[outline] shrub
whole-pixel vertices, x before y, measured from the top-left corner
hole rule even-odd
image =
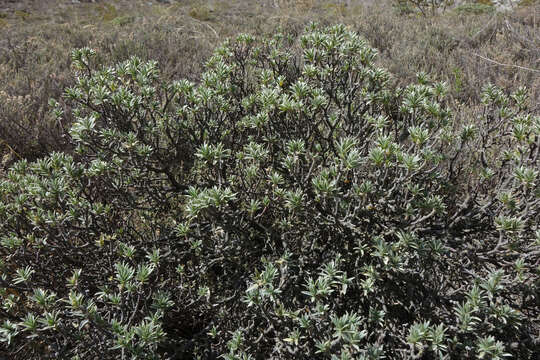
[[[461,14],[461,13],[468,14],[476,14],[491,13],[495,11],[495,9],[492,5],[488,4],[480,3],[466,3],[456,7],[454,10],[455,11]]]
[[[190,9],[189,14],[192,18],[202,21],[209,21],[213,19],[214,18],[211,13],[211,9],[208,7],[204,5],[198,5],[200,6],[195,6]]]
[[[453,4],[453,0],[395,0],[394,2],[398,9],[406,13],[412,11],[409,9],[413,8],[417,10],[424,16],[429,14],[433,15],[439,10],[445,10],[448,6]]]
[[[84,48],[72,53],[77,83],[65,91],[65,100],[72,105],[75,120],[70,132],[75,154],[56,153],[32,163],[23,160],[15,164],[0,184],[1,294],[3,300],[1,338],[11,358],[197,358],[362,359],[506,357],[527,358],[538,355],[538,285],[540,190],[538,183],[540,118],[527,112],[527,91],[523,87],[509,96],[491,84],[482,89],[483,112],[471,122],[456,122],[444,96],[448,86],[419,72],[418,83],[401,88],[390,85],[388,72],[374,65],[376,53],[363,39],[343,26],[320,28],[312,24],[301,38],[280,34],[265,40],[243,34],[219,47],[207,62],[200,83],[161,80],[156,63],[134,57],[115,66],[93,69],[94,51]],[[53,101],[53,117],[67,116]]]

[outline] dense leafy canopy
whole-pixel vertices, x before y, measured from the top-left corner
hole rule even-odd
[[[164,83],[154,63],[132,58],[111,68],[94,69],[92,49],[75,50],[72,58],[78,84],[64,93],[73,108],[63,110],[52,100],[56,117],[70,110],[76,119],[70,133],[76,151],[72,154],[56,153],[33,163],[17,162],[0,184],[0,233],[2,317],[1,341],[12,358],[150,358],[300,359],[501,358],[531,358],[539,355],[540,186],[538,180],[540,137],[540,117],[527,113],[527,91],[522,88],[509,96],[490,84],[483,89],[484,111],[466,124],[455,119],[445,99],[446,85],[419,74],[418,83],[396,89],[387,72],[374,64],[376,53],[360,37],[343,26],[322,28],[312,25],[301,38],[280,34],[268,40],[244,35],[223,44],[208,61],[199,85],[185,80]]]

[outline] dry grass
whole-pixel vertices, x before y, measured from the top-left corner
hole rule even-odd
[[[49,117],[47,105],[49,98],[60,98],[63,89],[71,84],[69,51],[74,48],[89,46],[100,52],[100,62],[110,64],[134,55],[158,61],[165,77],[197,79],[202,70],[202,65],[214,47],[226,38],[242,32],[264,35],[276,32],[276,26],[298,34],[311,20],[324,24],[345,23],[363,35],[380,53],[379,62],[394,74],[395,81],[404,84],[413,80],[417,71],[425,71],[452,84],[452,97],[457,107],[474,107],[478,102],[478,91],[484,83],[491,82],[509,90],[525,85],[531,89],[531,97],[538,112],[540,101],[540,15],[540,4],[536,1],[510,14],[498,14],[494,12],[450,11],[432,18],[423,18],[414,13],[402,14],[384,0],[367,7],[354,0],[349,7],[342,1],[303,0],[299,1],[277,0],[251,1],[241,0],[219,1],[190,0],[166,4],[144,1],[124,0],[74,4],[67,0],[28,1],[0,4],[0,27],[3,35],[0,39],[0,151],[9,152],[13,161],[17,156],[33,158],[66,146],[65,130],[69,123],[53,123]]]

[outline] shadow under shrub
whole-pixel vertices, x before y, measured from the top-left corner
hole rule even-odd
[[[419,72],[417,82],[401,88],[390,85],[388,72],[374,64],[376,52],[361,38],[341,25],[325,28],[311,25],[300,38],[279,34],[261,40],[245,34],[220,46],[206,63],[200,83],[162,80],[156,63],[135,57],[111,67],[92,67],[95,51],[86,48],[75,51],[72,56],[77,82],[64,92],[75,120],[70,131],[75,155],[56,153],[35,162],[16,162],[0,185],[0,232],[2,319],[0,334],[4,349],[12,358],[188,358],[365,359],[506,357],[533,358],[538,354],[538,285],[540,190],[538,183],[540,118],[528,112],[527,90],[522,88],[509,95],[489,84],[482,91],[483,108],[477,119],[457,122],[447,104],[448,85]],[[57,105],[52,114],[60,119],[67,115]]]

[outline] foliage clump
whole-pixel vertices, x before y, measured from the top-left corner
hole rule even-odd
[[[477,3],[465,3],[456,7],[454,10],[455,11],[461,14],[477,14],[490,13],[495,11],[495,9],[491,4]]]
[[[320,28],[312,24],[300,38],[281,34],[265,40],[243,34],[219,47],[208,61],[200,83],[161,80],[156,62],[144,62],[134,57],[113,67],[92,68],[93,51],[85,48],[73,52],[76,85],[64,92],[75,119],[70,132],[74,154],[56,153],[32,163],[23,160],[15,164],[0,185],[0,232],[2,319],[0,334],[4,349],[14,358],[132,358],[319,359],[500,358],[534,358],[539,352],[538,262],[540,258],[540,187],[538,182],[540,117],[529,114],[526,88],[509,95],[490,84],[483,89],[484,112],[466,124],[455,121],[445,97],[447,85],[418,73],[418,83],[401,88],[393,87],[389,73],[375,64],[376,52],[355,33],[342,26]],[[53,101],[54,117],[69,116]]]
[[[420,12],[424,16],[429,14],[434,15],[439,11],[443,11],[450,6],[454,4],[454,0],[395,0],[394,4],[398,9],[404,13],[416,10]]]

